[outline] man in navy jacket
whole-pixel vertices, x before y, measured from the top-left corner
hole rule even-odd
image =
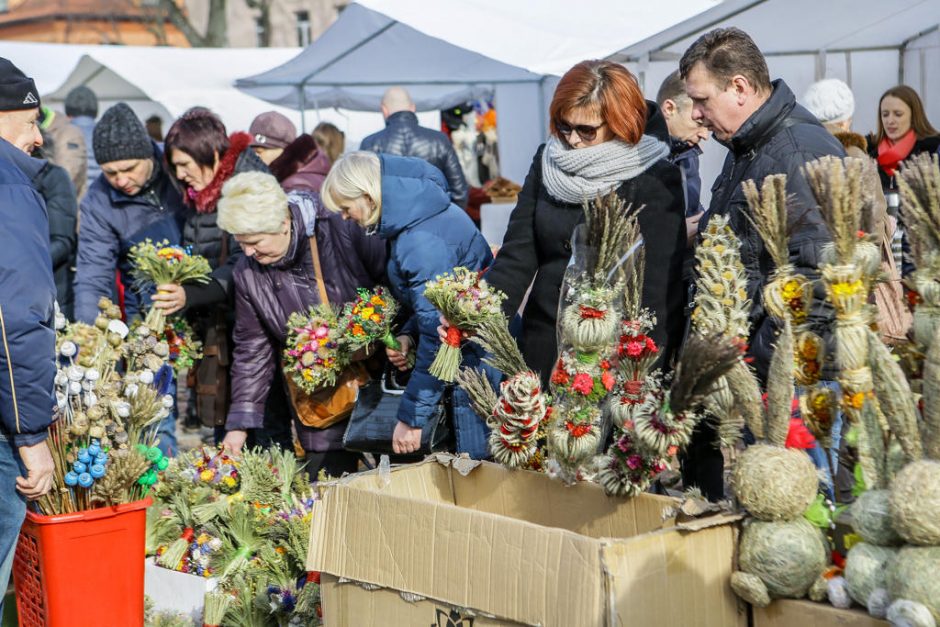
[[[0,57],[0,125],[17,131],[5,135],[15,140],[13,144],[0,138],[0,238],[0,589],[6,590],[20,527],[25,516],[25,499],[38,499],[52,488],[54,464],[46,441],[54,407],[55,341],[53,326],[55,293],[48,239],[48,220],[43,200],[10,157],[20,151],[19,144],[41,145],[38,126],[39,100],[35,84],[8,60]]]

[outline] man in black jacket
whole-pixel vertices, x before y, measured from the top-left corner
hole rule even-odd
[[[829,240],[829,234],[801,168],[805,163],[826,155],[845,156],[842,145],[819,124],[815,117],[798,104],[788,86],[780,79],[771,82],[765,59],[753,40],[744,32],[735,28],[714,29],[701,36],[684,54],[680,62],[680,74],[686,82],[686,91],[693,103],[693,119],[700,120],[729,151],[721,173],[713,186],[709,210],[698,226],[700,234],[712,215],[727,215],[732,229],[741,241],[742,262],[748,275],[748,295],[752,302],[749,352],[761,381],[765,381],[774,346],[775,326],[763,308],[761,292],[773,269],[773,264],[759,236],[748,219],[742,181],[753,180],[758,183],[771,174],[787,174],[790,260],[797,272],[814,281],[819,275],[817,267],[821,246]],[[688,458],[695,461],[699,453],[711,459],[710,471],[692,473],[711,477],[700,486],[710,499],[721,495],[720,453],[712,444],[699,437],[689,449]],[[829,329],[832,313],[820,284],[808,317],[809,327],[831,343]],[[824,378],[834,378],[831,368],[824,367]]]
[[[8,156],[23,155],[21,150],[41,143],[37,121],[39,102],[35,84],[8,60],[0,57],[0,118],[14,144],[0,139],[0,217],[3,227],[0,231],[0,589],[6,590],[20,526],[25,516],[25,499],[34,500],[49,492],[53,484],[54,463],[46,440],[54,406],[55,338],[53,327],[53,310],[55,294],[48,243],[48,223],[43,201],[26,176]]]
[[[385,93],[382,100],[381,109],[386,121],[386,129],[367,137],[360,143],[360,149],[380,153],[414,157],[422,159],[441,170],[447,182],[452,202],[462,208],[466,208],[468,197],[468,185],[453,146],[447,136],[440,132],[419,126],[414,104],[407,90],[401,87],[391,87]]]

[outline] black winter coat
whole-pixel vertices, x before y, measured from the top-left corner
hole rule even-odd
[[[503,307],[508,317],[515,315],[530,284],[535,279],[523,313],[522,351],[527,364],[541,374],[546,382],[557,357],[556,319],[563,276],[571,255],[571,238],[575,227],[584,220],[582,206],[563,203],[551,197],[542,183],[541,147],[536,154],[511,216],[503,244],[487,277],[487,281],[508,295]],[[645,244],[645,274],[643,304],[656,314],[657,324],[651,336],[661,348],[660,365],[667,365],[682,341],[685,296],[682,278],[683,257],[686,246],[684,193],[680,171],[666,160],[661,160],[635,178],[624,182],[618,190],[619,195],[634,208],[645,207],[639,215],[639,225]]]
[[[221,303],[230,303],[234,288],[232,277],[233,270],[242,253],[240,246],[231,235],[224,233],[217,225],[217,206],[222,187],[232,176],[245,172],[255,171],[267,173],[268,169],[250,147],[251,136],[246,133],[234,133],[230,139],[230,147],[221,158],[215,177],[205,189],[197,193],[187,190],[185,197],[189,202],[191,208],[187,211],[182,230],[182,245],[192,247],[192,253],[206,257],[213,270],[211,276],[213,280],[206,284],[189,284],[184,286],[187,311],[203,310]],[[224,251],[226,261],[221,264]],[[226,244],[223,252],[223,237]]]
[[[441,170],[447,182],[452,202],[463,208],[467,206],[468,194],[468,185],[454,148],[448,137],[441,132],[419,126],[416,114],[409,111],[401,111],[393,114],[387,118],[385,129],[367,137],[360,143],[360,149],[380,153],[420,158]]]
[[[841,143],[818,122],[816,118],[800,105],[787,85],[780,79],[773,81],[773,91],[767,102],[747,119],[730,141],[721,143],[729,149],[722,171],[713,186],[709,211],[700,223],[699,232],[703,232],[711,215],[728,215],[730,227],[741,241],[742,262],[748,275],[748,295],[752,302],[750,352],[760,380],[765,381],[775,339],[776,326],[764,311],[762,290],[774,269],[774,265],[760,237],[748,219],[748,209],[742,186],[742,181],[753,180],[759,184],[768,174],[787,174],[790,261],[797,272],[814,281],[819,278],[818,265],[821,248],[831,238],[801,168],[805,163],[826,155],[846,156]],[[809,326],[832,346],[831,328],[832,308],[826,301],[824,287],[818,281],[812,307],[808,317]],[[823,378],[833,378],[835,373],[829,364],[824,369]]]

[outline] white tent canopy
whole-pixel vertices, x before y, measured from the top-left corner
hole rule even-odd
[[[453,107],[470,100],[496,98],[500,125],[500,149],[501,171],[510,178],[521,181],[528,168],[533,151],[544,135],[546,102],[544,90],[550,88],[545,77],[483,56],[422,33],[402,23],[358,4],[351,4],[322,36],[294,59],[265,73],[237,80],[235,85],[242,91],[272,103],[302,110],[330,106],[362,111],[379,111],[382,93],[390,86],[399,85],[408,88],[418,110],[437,110]]]
[[[603,58],[629,44],[643,39],[717,4],[721,0],[673,0],[666,9],[659,3],[636,0],[583,0],[579,4],[566,0],[475,0],[471,2],[439,0],[357,0],[360,4],[408,25],[417,30],[461,47],[536,73],[561,75],[576,63],[586,59]]]
[[[713,28],[735,26],[750,34],[766,56],[772,77],[783,76],[799,98],[812,81],[827,77],[841,78],[852,86],[856,99],[856,127],[864,133],[874,128],[878,96],[886,89],[901,82],[916,88],[924,100],[931,118],[940,120],[940,99],[936,87],[940,78],[940,1],[932,0],[826,0],[727,0],[721,4],[622,50],[610,57],[644,73],[647,91],[655,91],[660,80],[676,67],[680,56],[698,36]]]
[[[90,46],[9,42],[0,42],[0,55],[10,59],[35,80],[45,102],[60,109],[70,89],[84,84],[96,93],[100,102],[99,113],[115,102],[125,101],[142,117],[155,113],[169,122],[190,107],[198,105],[206,106],[215,111],[232,130],[247,128],[254,116],[271,107],[239,92],[231,86],[235,78],[246,71],[262,69],[284,61],[297,54],[298,49],[199,49],[123,46]]]
[[[940,0],[758,0],[727,0],[719,5],[621,50],[609,58],[624,63],[638,75],[647,95],[655,95],[661,81],[676,68],[683,53],[698,37],[713,28],[735,26],[748,33],[764,53],[772,78],[784,78],[799,100],[812,82],[827,77],[841,78],[852,87],[856,104],[853,129],[864,134],[876,129],[879,96],[887,89],[902,82],[914,87],[923,98],[928,116],[936,127],[940,120],[940,54]],[[718,172],[725,150],[709,141],[702,164],[703,191],[708,190],[711,181]]]

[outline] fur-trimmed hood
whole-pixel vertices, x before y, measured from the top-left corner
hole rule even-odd
[[[863,135],[849,131],[842,131],[834,133],[834,135],[842,144],[847,151],[851,147],[857,148],[864,154],[867,156],[867,141]],[[850,154],[850,156],[861,156],[856,153],[854,154]]]
[[[235,174],[250,171],[258,171],[267,172],[267,168],[256,154],[249,147],[252,140],[251,135],[245,132],[236,132],[229,137],[229,147],[219,161],[219,166],[212,181],[203,190],[196,192],[190,187],[185,188],[184,198],[189,205],[194,207],[198,213],[211,213],[215,211],[224,183]]]
[[[302,134],[293,142],[286,147],[281,155],[269,165],[271,172],[286,190],[304,190],[314,192],[318,192],[331,166],[330,158],[319,147],[313,137],[308,134]]]

